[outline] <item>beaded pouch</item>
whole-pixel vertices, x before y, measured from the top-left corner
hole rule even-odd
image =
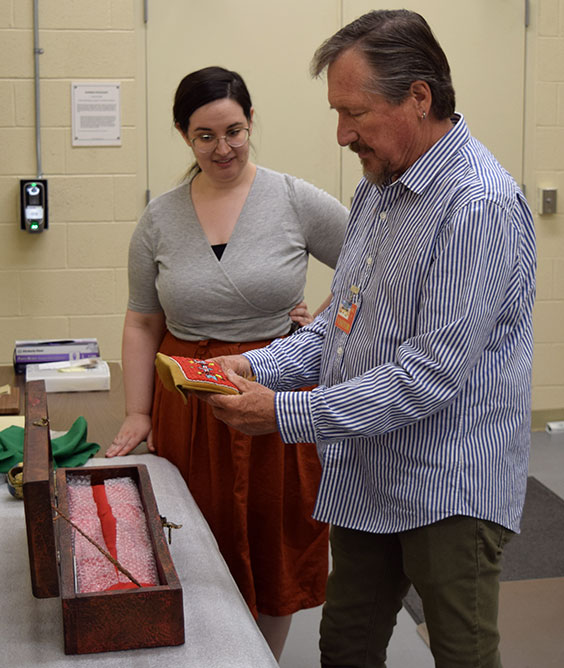
[[[157,353],[155,364],[158,374],[165,388],[170,391],[178,390],[186,403],[186,391],[192,390],[214,392],[224,394],[239,394],[238,388],[228,380],[220,366],[216,363],[193,358],[165,355],[161,353]]]

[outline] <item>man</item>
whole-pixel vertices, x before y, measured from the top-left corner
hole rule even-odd
[[[330,524],[333,561],[321,626],[321,663],[328,667],[381,667],[402,600],[412,582],[421,597],[436,666],[499,668],[497,616],[500,561],[504,544],[519,527],[527,480],[535,258],[534,229],[530,209],[514,181],[479,142],[472,138],[462,115],[454,113],[454,96],[447,59],[422,16],[403,10],[370,12],[339,31],[318,49],[311,68],[316,76],[327,68],[329,102],[338,114],[337,140],[357,153],[365,170],[352,204],[348,230],[332,286],[333,302],[312,324],[262,350],[220,360],[242,392],[239,396],[208,396],[219,417],[243,431],[258,433],[279,429],[285,443],[317,441],[323,471],[314,517]],[[290,391],[316,382],[319,386],[308,392]],[[239,378],[254,372],[258,384]]]

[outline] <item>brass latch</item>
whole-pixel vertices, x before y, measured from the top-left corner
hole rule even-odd
[[[167,521],[167,518],[163,516],[160,516],[163,528],[167,528],[168,530],[168,543],[171,544],[172,538],[172,529],[178,529],[182,528],[182,524],[177,524]]]
[[[37,426],[43,426],[41,427],[49,426],[49,419],[46,417],[41,417],[40,419],[33,421],[32,425]]]

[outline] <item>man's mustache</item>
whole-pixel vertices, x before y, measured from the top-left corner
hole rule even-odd
[[[366,145],[358,141],[355,141],[350,144],[349,145],[349,149],[355,153],[364,152],[370,151],[372,149]]]

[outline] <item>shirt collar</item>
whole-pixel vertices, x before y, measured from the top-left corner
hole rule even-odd
[[[395,181],[389,185],[377,188],[382,193],[387,188],[396,186],[399,182],[406,188],[420,195],[442,168],[452,160],[452,156],[470,139],[470,133],[462,113],[455,113],[452,118],[453,128],[448,132],[427,151]]]

